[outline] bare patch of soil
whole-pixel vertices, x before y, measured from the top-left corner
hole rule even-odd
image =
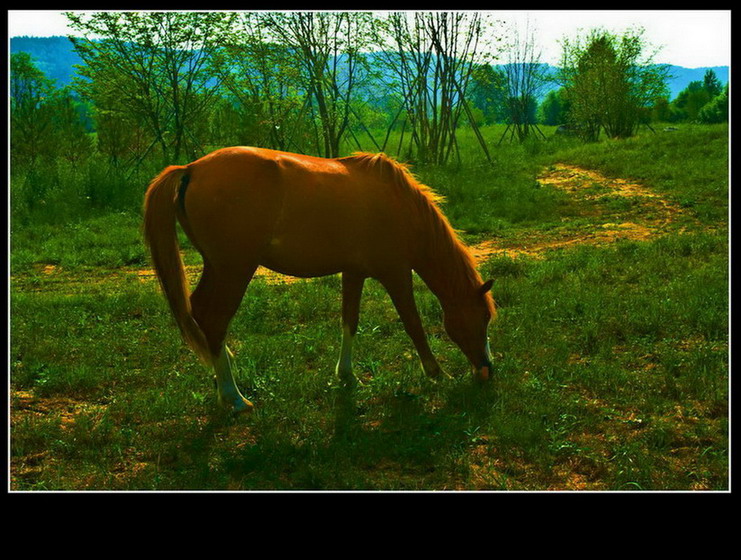
[[[547,251],[567,248],[579,245],[606,245],[621,240],[644,241],[661,234],[682,210],[677,206],[639,183],[620,178],[610,178],[596,171],[565,164],[556,164],[543,172],[537,179],[540,184],[564,190],[582,203],[592,205],[597,213],[591,227],[574,228],[567,222],[561,227],[545,232],[527,232],[515,240],[510,240],[505,244],[495,240],[487,240],[470,247],[475,257],[480,263],[493,256],[507,256],[513,258],[523,256],[542,258]],[[609,202],[621,199],[635,201],[637,208],[629,212],[612,211]]]

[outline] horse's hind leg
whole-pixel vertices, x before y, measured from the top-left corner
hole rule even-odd
[[[202,275],[198,285],[191,295],[191,303],[193,316],[203,332],[206,338],[214,367],[218,399],[220,405],[235,412],[249,412],[254,407],[240,392],[234,379],[234,356],[225,343],[225,339],[229,324],[240,304],[246,289],[257,267],[256,265],[240,269],[228,268],[218,268],[205,263]]]
[[[356,379],[352,373],[352,348],[353,338],[356,333],[359,319],[359,311],[361,295],[364,282],[364,277],[345,271],[342,275],[342,342],[341,351],[336,370],[337,375],[342,383],[346,385],[352,385],[356,383]]]

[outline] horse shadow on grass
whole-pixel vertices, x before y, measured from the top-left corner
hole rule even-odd
[[[443,386],[411,391],[397,390],[367,401],[354,389],[338,388],[333,396],[331,417],[314,431],[297,437],[285,425],[279,426],[266,417],[255,418],[255,443],[242,445],[237,452],[225,453],[219,460],[219,473],[210,470],[208,485],[223,484],[245,490],[430,490],[464,486],[469,475],[466,457],[478,428],[485,425],[498,400],[497,387],[491,384],[483,386],[461,380]],[[220,417],[203,435],[210,439],[230,421]],[[432,399],[438,404],[431,407]]]

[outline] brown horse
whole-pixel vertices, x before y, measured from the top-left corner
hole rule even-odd
[[[224,343],[228,327],[259,264],[287,276],[312,277],[342,273],[342,346],[336,371],[343,383],[355,382],[351,369],[352,340],[358,325],[359,303],[365,278],[376,278],[387,290],[417,350],[426,375],[437,376],[441,370],[430,349],[413,297],[412,271],[416,271],[442,304],[446,332],[468,358],[480,379],[488,379],[492,367],[486,329],[496,310],[490,292],[492,281],[483,282],[475,267],[475,262],[438,207],[439,197],[413,177],[406,167],[382,154],[357,154],[350,157],[328,159],[250,147],[233,147],[218,150],[185,166],[169,166],[148,186],[144,208],[144,230],[159,280],[183,336],[195,352],[215,370],[219,403],[236,411],[249,411],[253,405],[242,396],[233,379],[233,355]],[[176,235],[176,221],[202,256],[204,264],[201,279],[190,297]]]

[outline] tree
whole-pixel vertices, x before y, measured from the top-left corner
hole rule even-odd
[[[551,90],[544,98],[538,109],[538,115],[539,121],[543,124],[552,126],[562,124],[568,121],[569,117],[569,102],[562,88],[557,90]]]
[[[531,30],[528,22],[522,35],[516,29],[514,33],[514,39],[508,51],[508,61],[504,67],[507,78],[507,109],[508,129],[512,129],[512,137],[517,136],[520,141],[524,141],[534,129],[539,131],[535,122],[535,109],[537,105],[536,99],[548,81],[546,71],[547,67],[540,63],[541,52],[537,46],[535,30]]]
[[[672,104],[677,120],[695,121],[699,121],[703,122],[700,116],[701,112],[705,106],[722,93],[723,88],[714,71],[709,68],[704,75],[704,79],[690,82],[685,89],[680,92]],[[707,118],[710,113],[706,113],[704,118]],[[713,112],[717,111],[716,107]]]
[[[689,83],[686,88],[679,93],[673,103],[673,106],[677,109],[681,120],[696,121],[703,106],[711,100],[711,95],[705,88],[705,82],[697,80]]]
[[[289,67],[293,69],[298,80],[299,88],[305,92],[306,107],[317,116],[315,133],[317,149],[324,157],[335,157],[339,156],[341,141],[348,131],[353,112],[353,96],[359,83],[363,78],[364,60],[360,53],[368,44],[370,33],[369,27],[372,20],[370,12],[289,12],[281,13],[265,12],[257,16],[270,41],[281,45]]]
[[[11,133],[10,138],[12,159],[18,161],[35,161],[41,154],[47,154],[50,147],[50,138],[53,113],[50,102],[55,90],[53,83],[35,64],[29,54],[25,52],[11,54],[10,83],[10,121]]]
[[[726,85],[719,94],[701,108],[698,115],[698,120],[703,123],[710,124],[714,124],[728,122],[728,106],[729,86],[727,83]]]
[[[652,109],[652,120],[659,122],[672,122],[673,120],[671,105],[667,97],[661,97],[656,100]]]
[[[707,69],[705,73],[703,82],[704,88],[710,95],[712,98],[720,94],[723,88],[723,87],[715,72],[711,69]]]
[[[307,97],[294,56],[288,49],[272,40],[269,28],[270,22],[262,13],[243,13],[224,41],[224,46],[213,68],[221,78],[228,98],[218,104],[220,118],[230,115],[229,120],[222,120],[217,136],[224,139],[219,144],[231,143],[250,144],[281,150],[293,149],[300,152],[306,151],[306,143],[296,139],[301,131],[310,127],[306,117]]]
[[[571,106],[570,114],[573,124],[580,126],[586,140],[596,140],[601,129],[611,138],[620,138],[634,135],[648,108],[667,92],[666,81],[669,67],[652,63],[653,53],[647,53],[648,44],[643,37],[643,31],[629,31],[620,36],[601,30],[593,30],[586,38],[563,39],[563,46],[560,79]]]
[[[490,64],[479,64],[474,66],[471,77],[471,84],[469,90],[469,98],[471,105],[481,111],[484,125],[504,121],[506,113],[506,92],[507,76],[502,70],[496,69]]]
[[[52,135],[55,148],[54,153],[72,163],[76,163],[92,154],[93,144],[86,130],[81,113],[81,103],[77,100],[68,86],[66,87],[56,90],[50,100],[50,108],[52,115]]]
[[[56,88],[53,82],[37,67],[27,52],[12,53],[11,60],[10,92],[11,98],[11,158],[16,163],[35,163],[41,158],[52,160],[57,155],[72,162],[76,162],[90,154],[92,145],[81,116],[81,106],[68,87]]]
[[[192,159],[202,147],[196,131],[201,127],[209,107],[219,90],[219,81],[213,79],[209,66],[213,55],[219,49],[221,37],[227,33],[235,15],[223,12],[97,12],[88,15],[67,12],[71,28],[81,33],[81,37],[69,36],[83,63],[79,71],[82,77],[75,82],[78,91],[93,102],[98,111],[109,117],[114,115],[144,129],[152,138],[140,159],[157,144],[165,162],[178,161],[184,152]]]
[[[468,120],[487,158],[489,154],[466,97],[475,63],[488,55],[484,32],[487,19],[480,12],[416,12],[412,13],[392,12],[379,26],[384,32],[379,40],[384,46],[382,53],[384,64],[393,77],[389,85],[403,103],[400,112],[406,113],[402,133],[408,123],[410,130],[409,152],[414,152],[418,160],[434,163],[446,163],[453,152],[458,153],[456,130],[463,115]]]

